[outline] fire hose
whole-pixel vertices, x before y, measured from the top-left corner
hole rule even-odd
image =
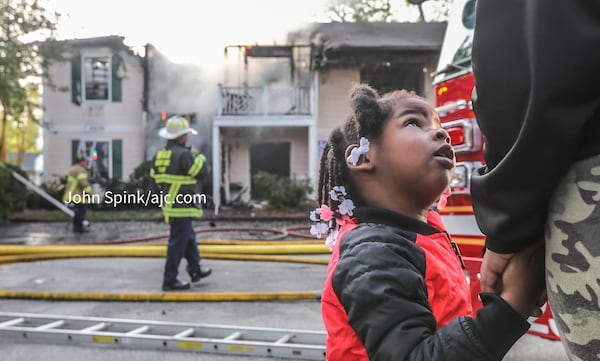
[[[227,228],[198,228],[196,232],[234,231],[238,232],[245,230],[274,232],[283,238],[293,234],[299,237],[312,238],[312,240],[202,240],[199,249],[204,259],[301,263],[321,265],[327,265],[329,257],[293,257],[289,255],[327,255],[331,252],[322,242],[304,234],[294,232],[296,227],[289,231],[285,229],[229,227]],[[320,299],[320,291],[247,292],[229,292],[199,293],[187,292],[175,293],[153,292],[131,293],[78,292],[27,291],[0,290],[0,298],[9,299],[30,299],[84,301],[125,301],[138,302],[142,301],[159,302],[205,302],[314,300]],[[145,242],[168,238],[168,233],[151,236],[104,241],[87,244],[37,245],[0,245],[0,264],[72,258],[109,257],[166,257],[166,243],[148,243],[132,245],[131,243]]]

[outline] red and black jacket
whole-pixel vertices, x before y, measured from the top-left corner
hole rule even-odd
[[[460,256],[455,252],[438,214],[432,211],[428,214],[428,224],[384,209],[364,207],[355,209],[353,221],[341,227],[328,269],[328,274],[322,296],[322,314],[328,334],[326,347],[327,361],[376,360],[500,360],[516,340],[527,331],[529,324],[501,298],[490,294],[481,294],[484,305],[473,319],[470,292],[461,264]]]

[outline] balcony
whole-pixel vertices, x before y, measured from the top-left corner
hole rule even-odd
[[[268,85],[256,87],[245,86],[239,87],[227,87],[219,84],[218,89],[218,105],[217,116],[262,115],[311,115],[311,91],[310,87],[298,87],[275,85]]]

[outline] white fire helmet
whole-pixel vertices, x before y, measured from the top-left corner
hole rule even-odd
[[[166,122],[165,127],[161,128],[158,133],[160,137],[167,139],[175,139],[182,135],[189,133],[193,134],[197,134],[197,131],[189,126],[189,122],[183,117],[175,115],[169,118]]]

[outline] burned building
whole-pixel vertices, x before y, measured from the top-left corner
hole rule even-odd
[[[307,179],[316,184],[320,153],[332,129],[344,120],[349,111],[348,92],[353,82],[367,82],[381,92],[402,88],[412,90],[433,101],[431,74],[437,63],[446,23],[325,23],[308,25],[289,34],[287,45],[234,45],[226,48],[228,54],[235,52],[235,62],[217,92],[217,113],[213,118],[212,138],[213,192],[216,211],[220,205],[238,201],[252,200],[252,177],[258,170],[292,178]]]

